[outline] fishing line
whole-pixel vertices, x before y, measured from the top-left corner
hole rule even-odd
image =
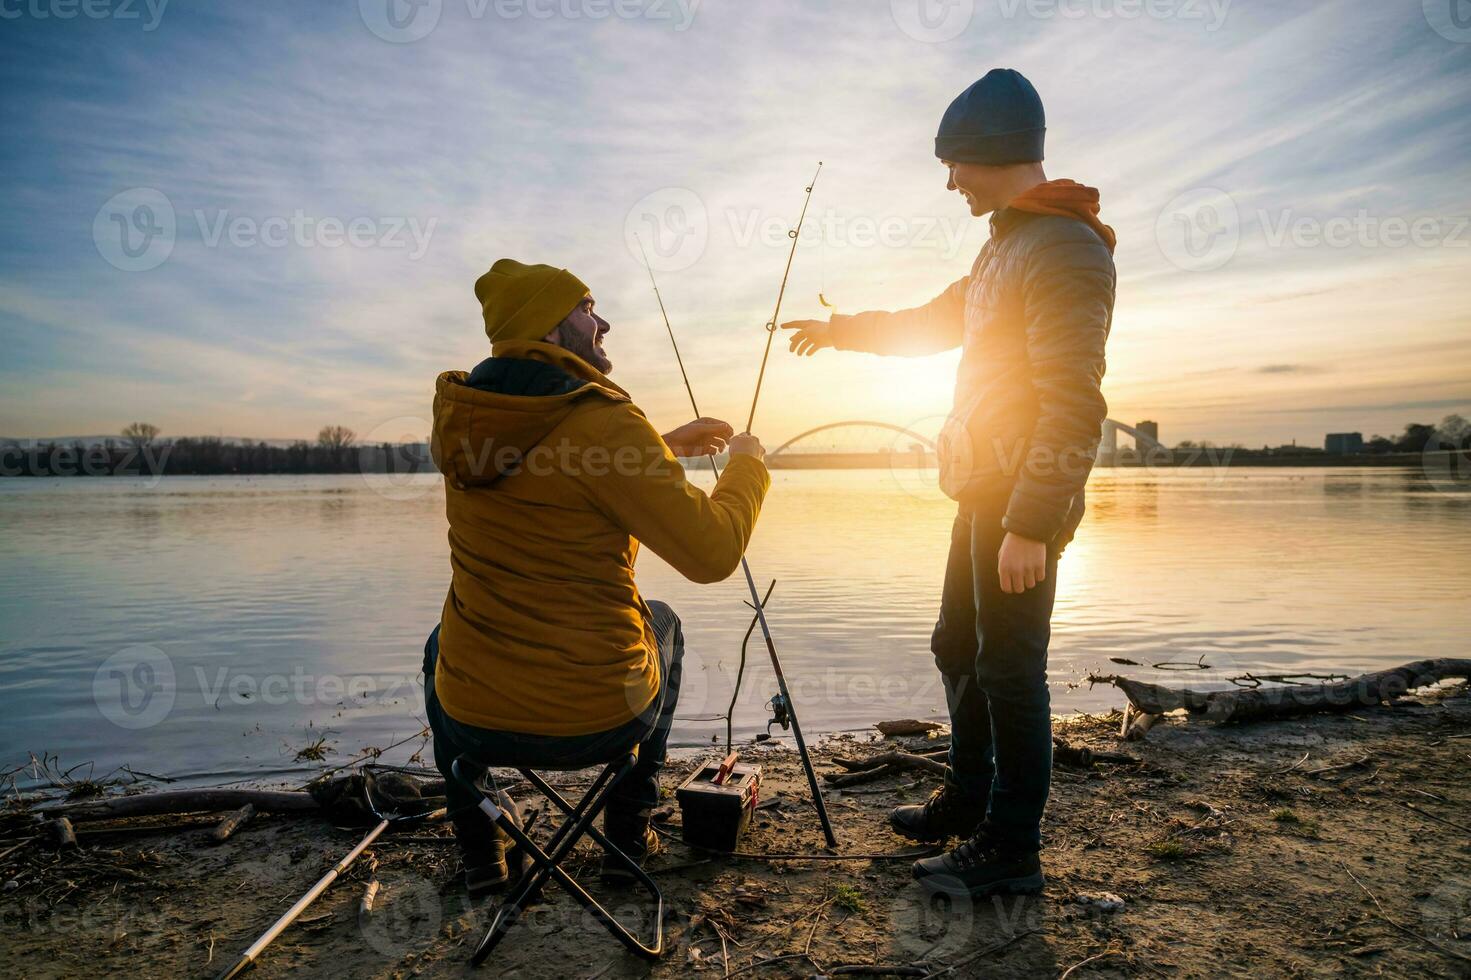
[[[671,341],[685,387],[696,418],[702,417],[676,340],[651,266],[648,262],[641,236],[635,235],[639,247],[641,259],[649,276],[667,332]],[[714,466],[713,453],[709,458]]]

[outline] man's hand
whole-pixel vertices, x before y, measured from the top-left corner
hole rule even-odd
[[[810,356],[820,349],[833,347],[834,343],[831,334],[831,323],[817,320],[796,320],[781,324],[782,329],[795,331],[789,339],[789,349],[796,354]]]
[[[703,417],[675,429],[661,437],[677,458],[690,458],[718,454],[726,449],[728,440],[734,435],[733,426],[721,420]]]
[[[1008,532],[1003,539],[998,556],[998,572],[1002,591],[1011,594],[1019,594],[1045,580],[1047,555],[1046,543]]]
[[[729,442],[729,451],[731,455],[749,455],[759,459],[764,458],[764,448],[757,437],[749,433],[742,433],[731,438]]]

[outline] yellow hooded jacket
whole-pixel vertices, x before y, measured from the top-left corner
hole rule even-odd
[[[659,685],[659,661],[648,611],[635,583],[634,563],[641,541],[691,581],[720,581],[734,572],[749,540],[770,480],[763,462],[751,456],[733,456],[710,496],[688,483],[682,467],[626,392],[586,362],[562,348],[536,341],[511,340],[494,344],[491,358],[470,374],[446,371],[437,380],[431,453],[445,480],[452,578],[443,612],[435,690],[446,713],[460,722],[488,729],[543,735],[588,735],[625,724],[654,701]]]

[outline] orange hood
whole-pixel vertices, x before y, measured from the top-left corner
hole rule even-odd
[[[1100,195],[1097,189],[1066,179],[1058,179],[1040,183],[1009,203],[1009,207],[1026,212],[1074,218],[1088,224],[1105,242],[1111,253],[1115,250],[1117,238],[1113,229],[1100,220]]]

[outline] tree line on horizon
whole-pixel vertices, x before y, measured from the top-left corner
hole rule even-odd
[[[1376,434],[1366,439],[1359,455],[1418,454],[1430,449],[1461,450],[1471,449],[1471,423],[1457,413],[1445,416],[1438,425],[1426,423],[1408,423],[1400,435],[1391,438]],[[1183,440],[1174,447],[1178,450],[1228,448],[1236,451],[1253,452],[1239,442],[1221,447],[1209,440],[1201,441]],[[1319,452],[1322,448],[1306,445],[1295,448],[1305,453]]]
[[[45,443],[25,447],[13,442],[0,448],[0,476],[241,475],[379,473],[405,474],[435,471],[423,446],[380,444],[360,445],[353,429],[338,425],[323,426],[314,442],[299,440],[285,446],[204,436],[163,439],[159,426],[136,421],[121,429],[118,443],[108,440],[100,445]],[[1459,415],[1448,415],[1439,425],[1411,422],[1399,436],[1391,438],[1376,434],[1366,441],[1361,455],[1420,454],[1429,448],[1471,452],[1471,423]],[[1181,443],[1176,449],[1208,448],[1210,443]]]
[[[1447,450],[1471,448],[1471,423],[1459,415],[1453,414],[1445,417],[1439,425],[1411,423],[1406,426],[1403,435],[1393,439],[1376,434],[1365,441],[1363,453],[1368,455],[1409,452],[1420,453],[1430,449],[1438,448]],[[1432,447],[1432,441],[1440,444]]]
[[[99,445],[44,443],[26,447],[13,443],[0,449],[4,456],[0,472],[7,476],[208,475],[264,475],[434,472],[427,453],[416,447],[390,444],[361,445],[352,429],[335,424],[321,428],[315,442],[300,439],[282,447],[261,441],[239,441],[207,436],[162,439],[159,426],[135,421],[122,429],[118,441],[108,440]]]

